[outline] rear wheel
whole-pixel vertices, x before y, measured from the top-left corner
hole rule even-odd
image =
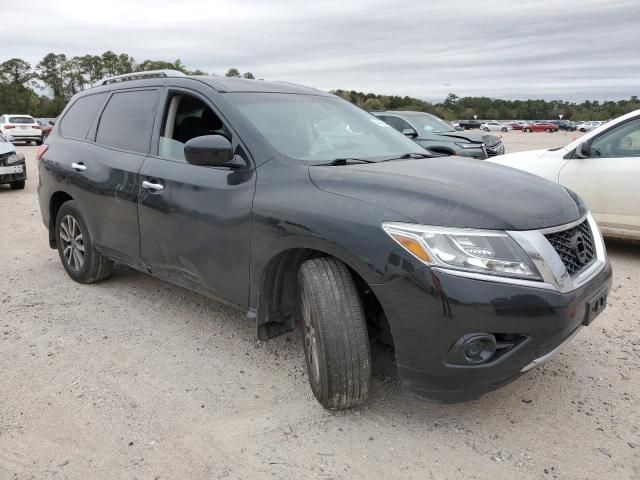
[[[14,190],[21,190],[25,188],[25,180],[20,180],[22,181],[17,181],[10,183],[10,188]]]
[[[546,127],[545,132],[550,133],[551,131],[551,129],[547,128]]]
[[[487,126],[486,128],[485,126],[484,131],[489,132],[489,128]]]
[[[55,232],[60,259],[69,276],[77,282],[85,284],[95,283],[105,279],[110,275],[112,268],[112,262],[95,250],[92,240],[85,223],[74,201],[68,201],[62,205],[56,217]]]
[[[500,130],[503,132],[507,132],[507,128],[505,127],[504,127]]]
[[[302,331],[304,349],[310,386],[316,399],[327,409],[345,409],[361,404],[367,399],[370,385],[371,366],[368,337],[363,307],[353,277],[345,264],[333,258],[324,257],[309,260],[301,265],[298,275],[297,310],[296,315]]]

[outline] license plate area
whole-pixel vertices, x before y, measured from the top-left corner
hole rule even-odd
[[[22,173],[23,171],[23,165],[16,165],[14,166],[0,167],[0,174],[9,174]]]
[[[606,308],[608,291],[603,291],[598,294],[591,299],[586,305],[586,309],[585,316],[583,321],[583,325],[587,326]]]

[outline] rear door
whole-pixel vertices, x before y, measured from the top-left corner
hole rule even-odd
[[[254,167],[243,144],[205,92],[176,87],[167,89],[162,116],[153,137],[152,153],[142,166],[140,177],[143,187],[139,201],[139,213],[143,259],[155,274],[173,282],[203,293],[226,299],[237,305],[246,305],[248,301],[250,254],[250,219],[256,179]],[[243,169],[191,165],[185,161],[183,147],[190,138],[211,134],[222,134],[230,140],[236,154],[247,166]],[[203,86],[203,90],[214,91]]]
[[[605,131],[591,140],[589,158],[575,158],[568,161],[560,171],[559,182],[577,192],[585,201],[599,223],[604,227],[612,229],[634,230],[640,233],[640,191],[638,187],[640,180],[640,117],[636,117]]]
[[[139,171],[148,152],[158,103],[159,90],[155,88],[116,91],[110,94],[100,115],[89,133],[87,141],[78,143],[74,152],[69,179],[72,189],[94,241],[99,248],[113,258],[134,264],[140,264],[140,237],[138,219]],[[62,132],[65,127],[63,118]]]

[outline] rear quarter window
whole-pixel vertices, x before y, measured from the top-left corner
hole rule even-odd
[[[139,90],[114,93],[109,100],[101,116],[96,137],[96,142],[103,145],[139,153],[147,153],[150,142],[150,137],[158,102],[157,90]]]
[[[80,97],[74,102],[65,114],[59,125],[60,135],[64,137],[81,139],[85,139],[92,124],[100,108],[106,99],[108,93],[102,93]]]

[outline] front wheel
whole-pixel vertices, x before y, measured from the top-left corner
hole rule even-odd
[[[74,201],[68,201],[61,206],[56,218],[55,233],[59,255],[62,263],[69,276],[78,283],[87,284],[95,283],[105,279],[110,275],[112,268],[112,262],[96,250],[86,225]]]
[[[502,127],[504,128],[500,129],[503,130],[501,131],[506,133],[507,132],[507,128]]]
[[[485,126],[484,131],[489,132],[489,128],[487,126],[486,128]]]
[[[546,131],[544,132],[550,133],[551,131],[552,130],[548,128],[544,130]]]
[[[309,381],[313,394],[322,406],[329,409],[347,409],[363,403],[368,397],[371,372],[371,364],[368,337],[364,312],[355,282],[347,266],[334,258],[324,257],[306,261],[301,265],[298,275],[298,284],[296,317],[301,327]]]

